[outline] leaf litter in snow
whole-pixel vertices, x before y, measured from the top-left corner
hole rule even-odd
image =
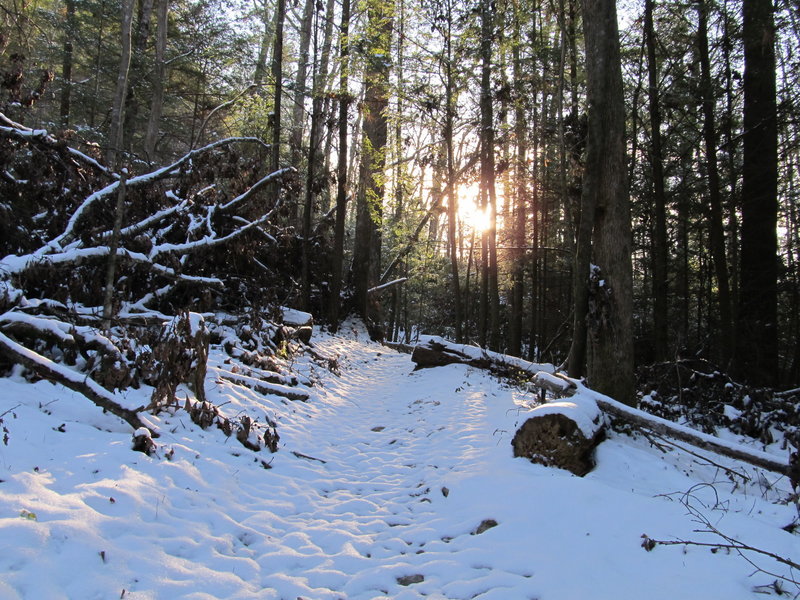
[[[613,434],[597,448],[597,468],[583,478],[511,457],[511,437],[528,415],[532,395],[462,364],[414,372],[409,357],[368,342],[367,333],[350,323],[344,336],[314,338],[320,356],[336,357],[342,376],[327,373],[308,357],[297,357],[293,369],[301,381],[315,380],[307,402],[292,402],[210,375],[207,399],[233,417],[243,414],[277,422],[281,446],[275,455],[248,450],[215,428],[199,429],[182,410],[151,417],[161,433],[153,456],[131,452],[129,426],[100,412],[80,395],[45,382],[29,384],[18,378],[0,380],[0,412],[9,441],[0,450],[0,598],[123,598],[406,599],[591,599],[761,598],[776,577],[756,570],[736,553],[688,545],[643,550],[641,538],[722,543],[717,534],[699,532],[698,514],[725,534],[781,556],[800,558],[798,536],[781,529],[798,517],[785,480],[716,456],[713,465],[673,447],[660,449],[646,440]],[[765,571],[791,576],[788,567],[752,553],[748,557]],[[212,349],[210,362],[230,372],[250,373]],[[146,404],[148,390],[125,391],[130,404]],[[726,468],[748,473],[748,479],[734,476]]]

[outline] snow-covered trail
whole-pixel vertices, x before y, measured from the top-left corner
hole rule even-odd
[[[422,597],[492,597],[503,598],[528,596],[508,596],[510,589],[524,586],[533,569],[517,565],[499,569],[488,564],[491,545],[481,544],[477,531],[492,525],[493,513],[463,514],[463,505],[475,491],[458,485],[473,472],[485,472],[493,461],[486,453],[498,440],[488,421],[487,400],[498,383],[475,373],[481,384],[473,384],[463,368],[414,373],[408,356],[380,349],[365,352],[354,346],[347,355],[359,357],[349,362],[345,376],[326,385],[324,408],[308,406],[307,420],[293,450],[311,458],[293,467],[306,472],[297,477],[306,483],[309,492],[295,505],[296,513],[286,515],[277,536],[298,553],[297,561],[305,564],[302,575],[313,592],[310,597],[326,597],[326,589],[337,590],[331,598]],[[287,449],[296,443],[289,437]],[[502,448],[507,453],[508,438]]]
[[[793,507],[771,503],[780,493],[734,485],[716,470],[680,453],[663,454],[643,442],[614,436],[598,448],[598,468],[583,479],[511,457],[510,438],[525,418],[529,396],[462,364],[414,372],[409,356],[356,340],[323,336],[315,342],[322,353],[339,356],[342,376],[334,376],[299,358],[295,368],[318,381],[307,402],[288,402],[220,380],[209,381],[206,394],[232,417],[242,410],[276,418],[282,443],[278,454],[251,453],[213,429],[201,431],[180,412],[162,416],[159,456],[149,457],[130,451],[128,430],[110,417],[99,416],[85,400],[50,384],[0,380],[0,414],[13,407],[4,419],[10,443],[0,446],[0,600],[54,598],[337,600],[397,599],[594,600],[702,598],[759,598],[753,587],[773,582],[735,555],[696,548],[662,547],[648,553],[640,547],[642,533],[658,539],[699,538],[676,495],[703,481],[715,486],[694,488],[693,495],[723,531],[782,555],[798,555],[797,537],[779,529],[793,518]]]

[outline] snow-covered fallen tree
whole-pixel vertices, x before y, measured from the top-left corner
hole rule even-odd
[[[587,454],[600,438],[601,433],[595,425],[587,424],[586,413],[591,413],[598,408],[607,415],[637,429],[679,441],[782,474],[791,480],[796,487],[800,481],[800,460],[796,451],[786,463],[776,456],[737,444],[631,407],[587,388],[583,383],[558,373],[552,365],[538,365],[516,358],[470,346],[455,344],[438,337],[424,339],[413,351],[412,358],[419,368],[459,363],[489,370],[525,383],[531,389],[540,391],[544,402],[547,394],[557,401],[567,397],[571,401],[546,404],[532,411],[531,420],[540,420],[535,425],[526,423],[518,432],[519,444],[515,443],[515,454],[550,464],[559,464],[554,457],[556,441],[574,437],[575,442],[560,466],[577,464],[577,468],[564,467],[580,474],[587,472],[590,459]],[[544,447],[548,442],[541,439],[543,435],[552,441],[550,450]],[[564,426],[563,419],[574,421],[574,426]],[[561,417],[552,417],[557,412]]]
[[[204,401],[202,382],[210,339],[246,354],[249,338],[250,352],[267,351],[279,329],[264,312],[269,299],[265,293],[277,271],[268,267],[271,253],[281,254],[280,189],[293,176],[294,168],[263,172],[264,156],[270,147],[256,138],[228,138],[193,150],[168,165],[142,172],[112,171],[97,158],[71,147],[68,140],[19,125],[0,113],[0,326],[0,375],[22,365],[29,376],[52,380],[80,392],[104,410],[119,416],[135,430],[148,426],[139,413],[146,407],[126,407],[115,391],[144,383],[154,387],[150,412],[174,402],[175,387],[182,382],[192,383],[199,404]],[[226,302],[236,305],[238,323],[213,323]],[[278,384],[263,383],[273,393],[302,399],[303,393],[282,390]],[[246,340],[230,341],[237,330]],[[251,423],[242,423],[239,429],[251,431]],[[250,295],[259,303],[246,303]]]

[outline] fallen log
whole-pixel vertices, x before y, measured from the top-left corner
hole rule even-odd
[[[415,346],[411,358],[418,369],[455,364],[464,364],[478,368],[486,369],[501,375],[511,376],[518,372],[534,374],[540,371],[555,371],[554,365],[533,363],[517,357],[509,356],[468,345],[452,343],[440,337],[431,336]]]
[[[501,375],[510,374],[525,377],[530,388],[548,391],[557,398],[585,395],[592,399],[603,412],[636,428],[657,433],[715,453],[787,476],[794,483],[800,482],[800,453],[794,453],[788,463],[782,462],[778,457],[709,435],[628,406],[592,390],[577,381],[558,373],[552,365],[537,365],[521,359],[472,347],[452,343],[440,338],[429,338],[415,348],[412,357],[418,369],[455,363],[468,364],[474,367],[486,369]]]
[[[672,438],[709,451],[787,476],[793,481],[800,481],[800,464],[795,462],[783,463],[775,456],[747,448],[683,426],[628,406],[595,392],[590,392],[602,411],[614,418],[619,419],[636,428],[651,431],[663,436]]]

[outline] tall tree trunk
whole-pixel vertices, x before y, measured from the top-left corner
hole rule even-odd
[[[163,110],[166,70],[166,49],[168,37],[168,24],[169,0],[157,0],[156,14],[157,28],[155,65],[152,82],[152,94],[150,112],[145,139],[145,152],[147,159],[153,162],[155,157],[155,150],[158,139],[159,128]]]
[[[298,66],[294,84],[295,85],[292,112],[292,128],[289,141],[290,155],[290,164],[296,168],[300,167],[302,152],[303,133],[305,122],[305,102],[307,94],[306,86],[312,26],[314,19],[314,0],[305,0],[304,8],[300,26],[300,41]]]
[[[448,250],[450,262],[450,283],[453,296],[454,324],[454,330],[456,342],[461,343],[464,337],[463,326],[463,316],[458,255],[458,237],[457,232],[458,210],[458,202],[455,160],[454,135],[454,126],[456,107],[456,96],[454,74],[454,60],[452,44],[452,29],[453,19],[451,2],[447,2],[447,13],[445,17],[444,43],[445,47],[445,103],[444,141],[446,148],[448,209]]]
[[[338,329],[341,304],[342,276],[344,253],[345,222],[347,205],[348,139],[348,131],[347,122],[349,99],[348,84],[349,62],[349,38],[350,0],[342,0],[340,37],[339,118],[338,116],[339,138],[337,173],[337,192],[334,243],[331,264],[331,282],[328,312],[329,324],[334,330]]]
[[[722,364],[728,368],[733,352],[733,343],[732,305],[726,252],[720,180],[717,157],[717,134],[714,115],[715,103],[712,84],[708,42],[707,7],[706,0],[696,0],[698,12],[698,44],[701,66],[701,84],[703,119],[704,119],[703,131],[706,155],[708,183],[709,226],[711,249],[717,284],[717,298],[720,314],[720,330],[719,341]]]
[[[631,240],[630,206],[628,197],[625,146],[625,117],[616,8],[614,0],[583,0],[587,64],[587,98],[589,106],[586,172],[583,191],[582,230],[584,218],[593,220],[593,268],[589,283],[592,309],[589,313],[588,381],[593,388],[620,401],[633,404],[635,398],[634,389]],[[585,278],[590,274],[584,271],[577,276]]]
[[[272,138],[270,166],[272,172],[278,171],[280,167],[280,149],[282,129],[281,123],[282,117],[283,71],[283,55],[284,25],[286,9],[286,0],[277,0],[275,34],[271,70],[274,87],[272,118]],[[280,186],[277,180],[271,187],[271,195],[273,203],[277,202]]]
[[[304,195],[302,228],[303,234],[302,295],[304,306],[308,311],[310,307],[311,291],[310,256],[311,252],[311,227],[314,203],[314,199],[320,191],[321,184],[318,178],[318,174],[322,167],[320,158],[321,150],[323,122],[323,106],[331,46],[334,0],[328,0],[326,8],[326,23],[321,57],[318,61],[316,37],[315,33],[315,49],[312,91],[312,109],[307,160],[306,181]]]
[[[656,361],[666,360],[668,355],[668,260],[669,250],[666,221],[666,201],[661,132],[661,114],[658,84],[658,67],[656,55],[656,43],[653,19],[654,0],[645,0],[645,32],[647,57],[649,110],[650,124],[650,159],[653,183],[654,225],[652,270],[654,303],[653,312],[653,329],[654,357]]]
[[[494,4],[489,0],[481,0],[480,6],[481,28],[480,54],[481,58],[480,122],[481,182],[481,209],[489,213],[489,226],[482,234],[481,304],[479,330],[480,345],[498,349],[500,336],[498,272],[496,236],[496,214],[497,208],[495,178],[495,162],[494,158],[495,142],[493,115],[493,101],[491,85],[492,63],[492,52],[494,41]]]
[[[394,8],[382,0],[371,0],[367,7],[368,28],[365,74],[365,92],[362,111],[363,131],[356,213],[356,225],[352,271],[357,312],[369,322],[377,319],[375,308],[371,306],[368,290],[378,283],[381,261],[381,230],[383,214],[384,180],[388,134],[388,124],[386,112],[388,105],[389,72]]]
[[[267,73],[267,66],[269,58],[269,52],[275,43],[273,38],[276,26],[278,15],[278,10],[270,11],[270,7],[267,0],[263,0],[262,5],[263,32],[259,49],[259,53],[256,62],[253,79],[254,85],[261,86]]]
[[[112,109],[106,161],[110,165],[116,165],[118,158],[123,146],[124,134],[124,117],[131,57],[133,11],[135,0],[122,0],[121,31],[121,37],[122,45],[116,87]]]
[[[723,124],[723,133],[725,141],[727,174],[727,178],[729,190],[728,205],[728,233],[731,240],[739,240],[739,231],[738,214],[739,210],[738,193],[739,171],[736,161],[738,136],[734,135],[735,106],[733,72],[731,64],[731,56],[734,42],[730,33],[731,25],[731,16],[727,4],[727,0],[723,0],[722,8],[723,14],[723,36],[722,47],[725,77],[726,114]],[[739,244],[734,242],[728,245],[729,257],[729,264],[734,266],[729,272],[732,304],[738,296],[738,282]]]
[[[144,79],[144,66],[146,45],[150,35],[150,28],[153,5],[153,0],[138,0],[138,9],[136,30],[133,36],[133,48],[131,60],[131,76],[128,84],[124,124],[127,135],[127,146],[133,150],[134,135],[137,129],[139,108],[139,100],[136,93],[138,84]]]
[[[97,7],[97,12],[93,14],[95,21],[99,22],[97,33],[94,44],[94,52],[95,54],[93,72],[94,85],[90,103],[89,118],[89,126],[94,129],[98,110],[98,101],[100,94],[104,35],[105,31],[105,0],[101,0],[100,4]]]
[[[519,0],[513,0],[512,50],[512,69],[514,84],[514,130],[516,146],[516,153],[514,159],[514,186],[512,220],[511,278],[509,331],[508,340],[508,354],[519,355],[521,350],[523,322],[525,246],[526,236],[527,161],[527,123],[524,106],[525,93],[521,52],[521,27],[522,13]]]
[[[66,128],[70,125],[71,108],[72,74],[73,60],[74,40],[76,31],[75,4],[75,0],[65,0],[66,18],[62,56],[62,84],[60,108],[60,122],[62,128]]]
[[[777,207],[777,137],[774,9],[772,0],[743,0],[744,77],[744,149],[741,234],[741,266],[736,361],[739,377],[753,384],[768,385],[776,383],[777,363]]]

